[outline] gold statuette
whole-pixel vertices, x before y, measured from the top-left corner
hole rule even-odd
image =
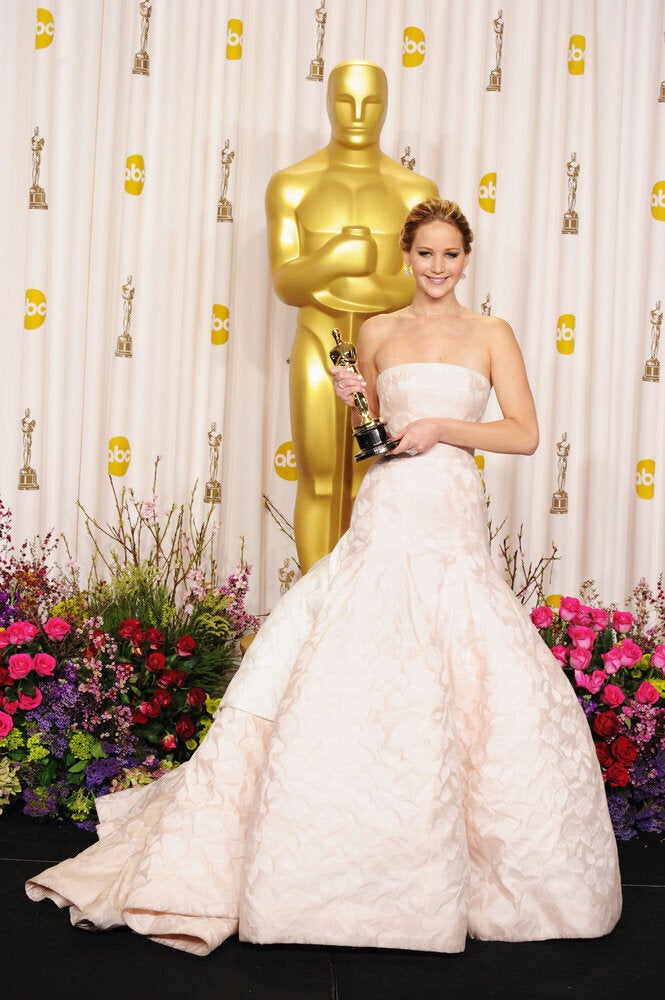
[[[149,56],[147,50],[148,35],[152,4],[152,0],[143,0],[139,4],[139,10],[141,18],[140,35],[140,43],[139,50],[135,55],[134,59],[133,74],[149,76]]]
[[[501,65],[503,34],[504,25],[501,8],[492,23],[495,36],[495,68],[490,71],[490,76],[489,83],[485,90],[492,92],[493,91],[497,92],[501,90],[501,80],[502,76]]]
[[[32,183],[29,193],[29,209],[40,209],[44,210],[48,208],[44,189],[39,185],[41,162],[41,157],[45,142],[45,138],[39,138],[39,128],[35,127],[31,141],[32,157]]]
[[[570,445],[567,439],[567,433],[564,433],[561,440],[557,445],[558,469],[558,478],[557,489],[552,498],[550,513],[555,513],[562,514],[568,512],[568,495],[565,489],[565,484],[567,472],[567,463],[570,450]]]
[[[649,359],[645,362],[645,370],[641,380],[649,382],[659,382],[660,366],[660,362],[658,358],[658,354],[661,326],[663,317],[660,300],[658,300],[650,313],[651,331],[651,351]]]
[[[310,62],[310,72],[305,79],[318,82],[323,82],[323,76],[324,64],[322,55],[325,33],[325,27],[327,15],[325,9],[325,0],[321,0],[320,6],[315,12],[317,35],[316,55]]]
[[[219,503],[221,498],[221,485],[218,479],[219,469],[219,453],[222,439],[222,435],[217,432],[217,426],[216,422],[212,422],[208,435],[209,455],[209,478],[206,484],[204,502],[214,504]]]
[[[227,138],[224,146],[221,152],[221,173],[220,196],[218,201],[217,216],[217,222],[233,222],[233,210],[232,203],[227,197],[231,168],[234,159],[235,153],[230,147],[230,139]]]
[[[570,161],[567,164],[568,190],[568,209],[564,214],[563,221],[562,234],[568,234],[575,235],[579,233],[579,217],[575,209],[577,192],[578,179],[580,171],[580,165],[576,159],[576,153],[572,152]]]
[[[117,339],[115,355],[124,358],[132,358],[132,338],[130,333],[131,319],[135,291],[131,274],[127,279],[126,283],[122,285],[123,311],[123,333]]]
[[[359,462],[371,457],[389,452],[397,446],[399,439],[389,438],[384,421],[371,414],[366,397],[361,390],[353,394],[354,403],[361,417],[361,423],[352,429],[360,450],[354,457],[355,461]],[[336,345],[330,352],[330,358],[334,366],[347,366],[351,372],[358,373],[355,365],[357,360],[357,352],[354,344],[342,342],[339,329],[333,329],[332,334]]]
[[[32,437],[36,422],[30,415],[30,409],[26,409],[21,422],[23,442],[23,465],[19,472],[18,490],[35,490],[39,488],[36,471],[31,467]]]

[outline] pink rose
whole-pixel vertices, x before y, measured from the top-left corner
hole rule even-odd
[[[64,637],[71,629],[71,625],[59,617],[52,617],[43,626],[45,634],[53,641],[61,641]]]
[[[592,627],[598,631],[601,631],[606,628],[609,617],[609,613],[603,609],[597,608],[591,609],[591,621]]]
[[[49,676],[54,673],[56,666],[56,659],[47,653],[39,652],[33,657],[33,667],[36,673],[40,676]]]
[[[622,667],[622,655],[619,646],[612,646],[607,653],[601,654],[604,664],[605,669],[608,674],[614,674]]]
[[[39,688],[35,687],[35,692],[32,696],[20,693],[18,699],[18,709],[31,710],[37,707],[42,701],[42,694]]]
[[[6,695],[3,702],[3,708],[5,712],[11,715],[15,714],[18,708],[18,695],[16,692],[12,692],[13,697],[11,701]]]
[[[596,636],[596,632],[592,629],[584,626],[570,625],[566,631],[576,647],[590,650],[595,642]]]
[[[552,609],[546,605],[541,605],[532,610],[530,614],[531,620],[538,629],[550,627],[554,618]]]
[[[563,665],[567,664],[568,658],[568,649],[562,645],[559,644],[552,647],[551,652],[559,662]]]
[[[661,670],[661,671],[665,671],[665,644],[659,644],[654,650],[651,657],[651,666]]]
[[[6,629],[2,628],[4,629],[0,629],[0,650],[4,649],[10,644],[10,640]]]
[[[630,640],[624,638],[618,645],[621,655],[621,664],[624,666],[632,666],[641,660],[643,654],[640,647]]]
[[[610,683],[606,685],[601,696],[601,700],[610,707],[616,707],[625,701],[625,696],[622,690],[616,685]]]
[[[0,711],[0,739],[4,739],[12,729],[14,725],[12,717],[4,711]]]
[[[590,650],[580,647],[575,647],[570,650],[569,658],[570,666],[576,671],[582,671],[588,666],[592,658]]]
[[[579,604],[580,606],[572,621],[574,625],[579,626],[588,627],[592,622],[592,609],[588,606]]]
[[[654,704],[659,700],[660,694],[658,690],[653,684],[648,681],[643,681],[637,689],[634,696],[636,701],[642,704]]]
[[[576,670],[574,675],[576,684],[580,687],[584,688],[594,695],[602,688],[607,676],[603,670],[594,670],[590,676],[580,671]]]
[[[619,633],[625,633],[629,631],[633,622],[633,617],[632,613],[623,611],[615,611],[612,620],[612,627]]]
[[[560,618],[566,621],[572,621],[580,607],[580,601],[576,598],[564,596],[561,601],[559,609],[559,614]]]
[[[16,653],[9,657],[8,665],[9,675],[16,680],[26,677],[29,673],[33,666],[33,661],[31,656],[26,653]]]
[[[30,642],[38,635],[39,629],[30,622],[20,621],[11,623],[7,629],[7,634],[10,642],[14,645],[22,645],[23,643]]]

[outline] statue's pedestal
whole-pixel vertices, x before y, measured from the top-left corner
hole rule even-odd
[[[149,76],[149,57],[147,53],[141,51],[136,53],[134,59],[133,74]]]
[[[486,87],[486,91],[496,92],[501,90],[501,76],[502,72],[501,69],[495,69],[490,71],[490,78],[488,86]]]
[[[552,505],[550,509],[550,513],[555,513],[562,514],[568,512],[568,495],[566,491],[556,491],[552,497]]]
[[[48,208],[46,200],[45,190],[39,186],[34,185],[30,188],[29,197],[29,209],[39,209],[44,210]]]
[[[660,362],[658,359],[650,358],[645,364],[645,370],[641,380],[651,382],[659,382]]]
[[[579,215],[575,212],[565,212],[563,220],[562,234],[579,234]]]
[[[323,60],[320,58],[315,58],[310,61],[310,72],[305,79],[319,82],[323,82]]]
[[[19,473],[19,477],[18,490],[35,490],[40,488],[37,482],[37,475],[35,469],[23,467]]]
[[[217,217],[217,222],[233,222],[233,213],[232,204],[229,200],[224,198],[218,202]]]

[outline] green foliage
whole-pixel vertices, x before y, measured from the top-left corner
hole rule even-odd
[[[153,626],[161,629],[169,639],[173,639],[181,630],[176,611],[166,587],[160,580],[156,567],[148,562],[141,562],[136,565],[130,563],[121,569],[107,582],[98,585],[88,593],[88,616],[101,617],[106,631],[114,635],[120,623],[129,618],[137,618],[146,626]]]

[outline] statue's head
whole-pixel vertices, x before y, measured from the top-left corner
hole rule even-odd
[[[341,62],[333,68],[329,76],[327,94],[327,109],[334,139],[346,146],[360,149],[378,142],[387,110],[387,80],[384,70],[378,65],[364,60]]]

